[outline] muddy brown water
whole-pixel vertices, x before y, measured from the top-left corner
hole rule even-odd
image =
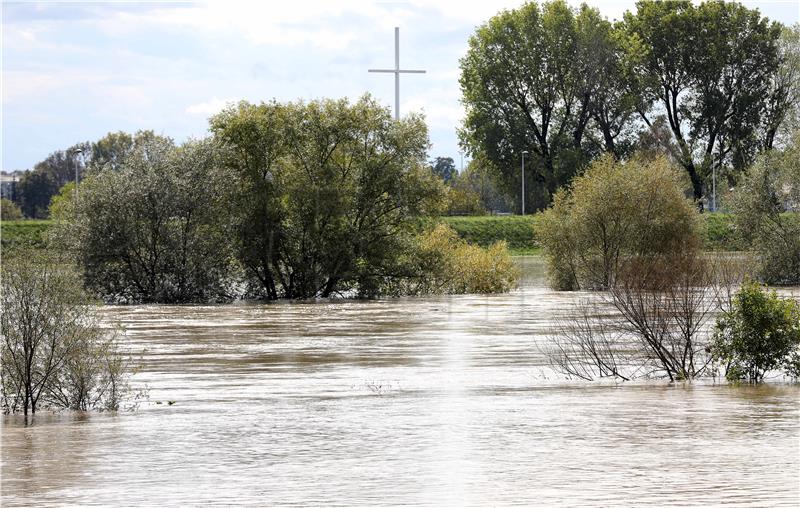
[[[782,383],[740,388],[705,382],[690,384],[645,383],[599,384],[567,381],[549,371],[537,345],[552,328],[552,319],[581,296],[547,290],[538,258],[520,258],[525,274],[521,289],[507,295],[412,298],[364,302],[286,303],[266,305],[105,307],[102,313],[125,324],[129,348],[143,354],[143,369],[133,378],[136,386],[148,385],[150,398],[134,413],[39,413],[27,427],[18,416],[2,417],[2,506],[89,505],[440,505],[457,506],[548,505],[659,505],[800,506],[800,386]]]

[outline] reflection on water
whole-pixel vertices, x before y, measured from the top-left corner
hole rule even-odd
[[[549,331],[553,317],[581,296],[573,293],[553,293],[543,287],[541,264],[534,258],[523,260],[526,276],[522,290],[504,296],[459,296],[334,303],[172,307],[141,306],[105,308],[103,313],[126,324],[131,350],[144,352],[144,367],[134,381],[150,386],[150,401],[133,414],[38,414],[27,428],[17,416],[4,417],[2,429],[2,506],[145,504],[424,504],[467,505],[550,504],[591,505],[640,504],[796,506],[800,501],[800,387],[785,384],[756,387],[648,384],[601,385],[564,382],[548,371],[536,345]]]

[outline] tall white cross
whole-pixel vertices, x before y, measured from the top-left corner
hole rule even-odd
[[[387,73],[395,73],[395,120],[399,120],[399,98],[400,80],[399,82],[400,73],[425,73],[425,70],[401,70],[399,63],[399,27],[395,27],[394,35],[395,35],[395,69],[369,69],[368,72]]]

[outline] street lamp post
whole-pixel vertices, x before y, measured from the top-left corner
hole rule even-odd
[[[522,156],[521,179],[521,215],[525,216],[525,159],[525,155],[529,153],[528,151],[522,151]]]
[[[712,166],[712,212],[716,212],[717,208],[716,203],[716,170],[715,166]]]
[[[79,171],[77,160],[73,160],[73,163],[75,167],[75,201],[77,204],[78,196],[78,169]],[[82,149],[79,148],[72,151],[73,156],[77,155],[82,153]]]

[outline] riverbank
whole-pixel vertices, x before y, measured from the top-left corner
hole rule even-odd
[[[510,252],[513,256],[536,255],[542,252],[536,238],[534,228],[538,214],[524,216],[513,215],[503,216],[445,216],[437,219],[454,229],[460,237],[472,244],[487,247],[498,241],[506,241]],[[704,246],[707,251],[737,251],[747,249],[745,244],[736,230],[733,215],[724,213],[705,214],[701,215]],[[53,220],[17,220],[15,221],[0,221],[0,239],[3,250],[28,243],[42,248],[46,243],[46,233],[53,224]]]

